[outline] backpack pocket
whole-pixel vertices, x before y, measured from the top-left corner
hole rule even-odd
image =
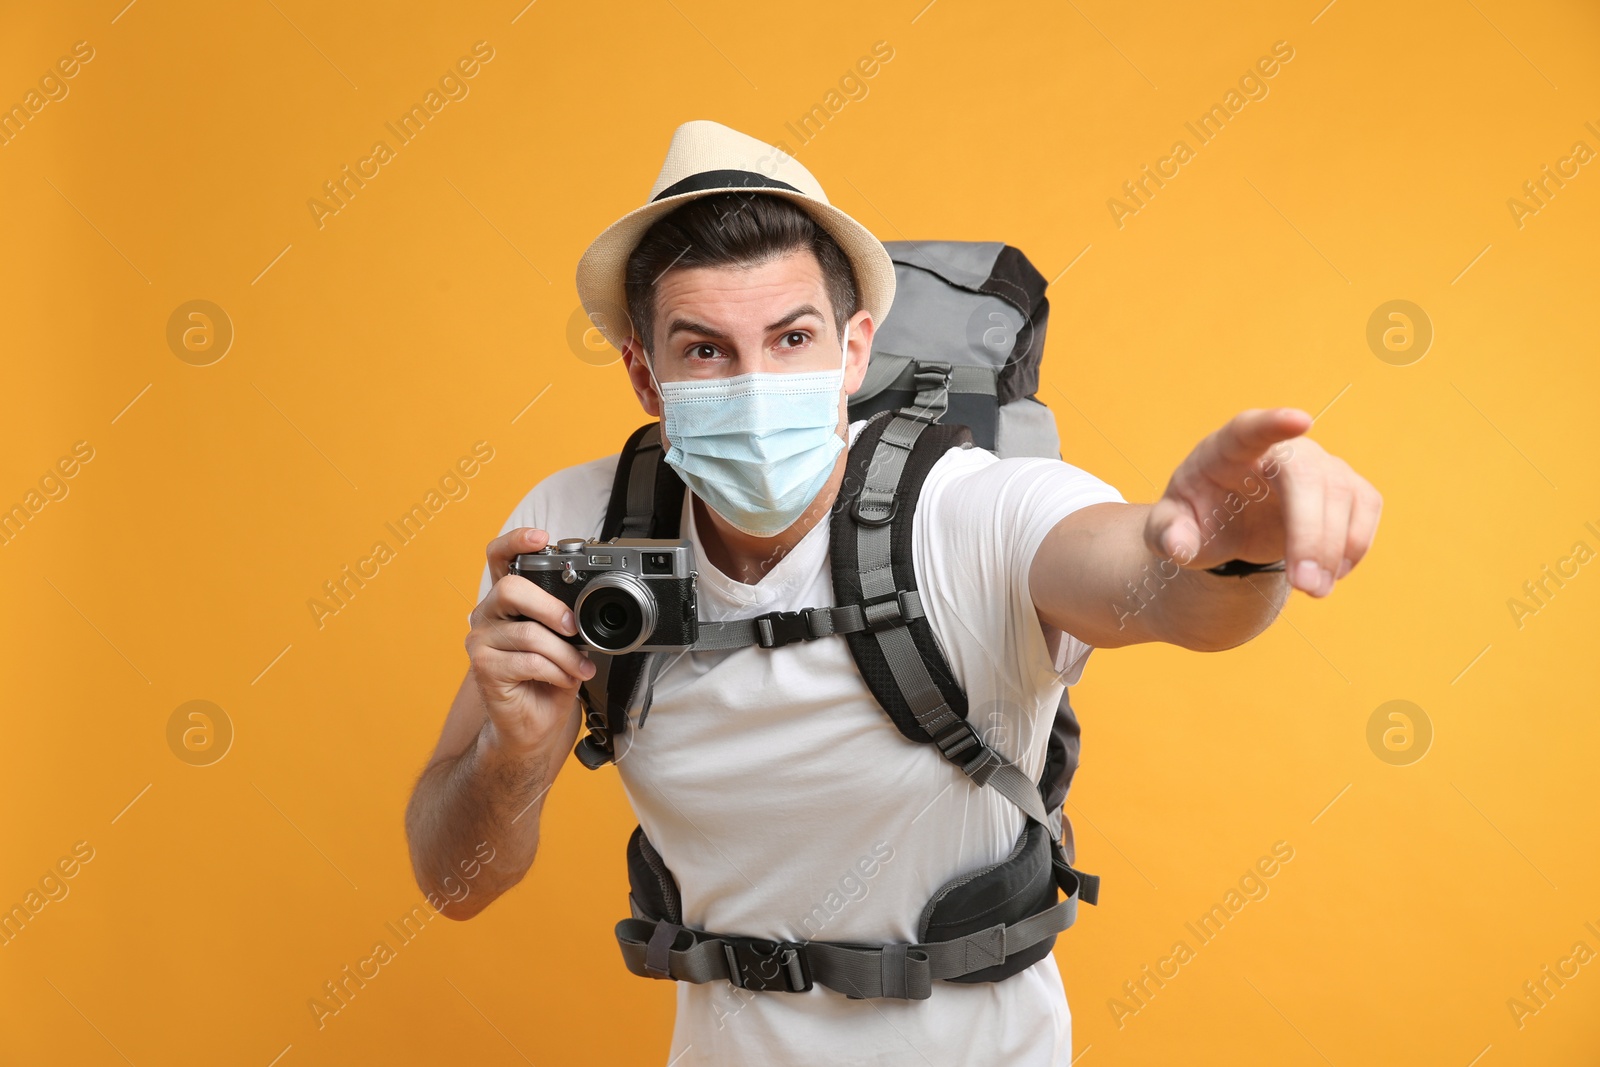
[[[635,918],[681,923],[681,898],[675,879],[659,854],[645,835],[641,826],[637,826],[630,839],[627,848],[627,863],[629,879],[629,900],[632,913]]]

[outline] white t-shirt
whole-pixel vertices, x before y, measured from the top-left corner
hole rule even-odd
[[[653,701],[642,729],[635,704],[616,765],[632,807],[681,888],[685,925],[716,932],[792,941],[915,942],[919,912],[944,882],[1007,856],[1025,823],[1022,813],[996,791],[975,787],[931,745],[912,743],[899,732],[865,685],[842,638],[823,638],[784,646],[656,655]],[[1061,460],[997,457],[987,450],[953,448],[928,474],[913,521],[914,568],[932,632],[969,699],[969,719],[991,745],[1036,780],[1062,688],[1077,681],[1091,647],[1066,634],[1053,656],[1031,600],[1027,577],[1036,548],[1059,519],[1088,504],[1124,500],[1112,486]],[[1071,1060],[1070,1015],[1056,962],[1048,955],[1025,971],[999,983],[936,983],[930,1000],[853,1000],[820,985],[805,993],[743,991],[726,982],[680,983],[670,1061],[674,1067],[702,1064],[1005,1064],[1017,1067],[1064,1067]],[[719,572],[702,551],[687,491],[680,530],[696,549],[700,618],[713,621],[832,604],[828,522],[819,523],[756,584],[746,585]],[[555,538],[599,535],[617,462],[614,455],[555,472],[529,491],[501,530],[536,526]],[[865,422],[849,425],[851,443]],[[486,566],[479,599],[489,591]]]

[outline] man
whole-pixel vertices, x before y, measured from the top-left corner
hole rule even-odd
[[[660,420],[667,461],[686,483],[681,531],[696,552],[701,618],[720,621],[832,603],[827,520],[860,422],[849,423],[845,399],[862,385],[875,330],[892,300],[894,272],[882,244],[826,200],[811,174],[790,158],[713,122],[680,127],[648,203],[607,228],[579,263],[579,295],[621,354],[643,411]],[[1302,435],[1311,419],[1295,408],[1244,411],[1195,447],[1155,505],[1129,504],[1111,486],[1060,460],[998,458],[984,449],[951,449],[929,471],[914,516],[913,556],[928,620],[986,738],[1032,780],[1040,777],[1054,708],[1092,649],[1161,640],[1203,652],[1232,648],[1264,630],[1294,587],[1321,598],[1369,550],[1382,501],[1368,482]],[[783,646],[683,653],[655,672],[648,722],[637,721],[616,761],[631,805],[682,891],[684,926],[789,941],[914,942],[920,909],[950,879],[1006,858],[1024,822],[1020,811],[992,789],[974,787],[928,746],[910,743],[889,724],[840,640],[820,639]],[[618,463],[616,454],[555,473],[532,488],[492,543],[467,645],[472,663],[410,804],[407,825],[418,884],[443,898],[456,860],[487,840],[500,857],[445,914],[465,920],[522,878],[535,857],[542,804],[579,731],[578,690],[595,666],[567,640],[575,621],[560,601],[508,570],[511,559],[557,538],[598,535]],[[679,983],[673,1063],[1069,1063],[1070,1017],[1052,956],[1000,982],[937,983],[929,1000],[851,999],[819,985],[804,993],[752,992],[724,983]],[[1221,563],[1284,561],[1288,570],[1242,577],[1209,572]],[[1167,580],[1140,608],[1128,591],[1154,571]]]

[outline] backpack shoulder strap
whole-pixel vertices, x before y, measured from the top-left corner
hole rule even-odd
[[[678,537],[685,486],[674,470],[664,461],[659,422],[651,422],[633,432],[621,450],[600,538],[605,541],[615,537],[672,539]],[[648,653],[636,652],[616,656],[590,652],[598,671],[580,687],[580,699],[588,732],[576,745],[574,753],[587,768],[595,769],[616,759],[615,741],[627,729],[627,714],[642,682]]]
[[[875,414],[861,431],[847,461],[846,474],[833,512],[830,551],[836,604],[858,605],[868,624],[865,629],[845,634],[853,657],[874,696],[906,738],[933,745],[976,784],[993,786],[1032,819],[1059,834],[1059,824],[1048,816],[1038,786],[986,744],[967,720],[968,702],[938,646],[927,617],[905,618],[901,608],[905,594],[917,590],[912,547],[913,517],[923,483],[934,464],[952,447],[969,447],[972,437],[965,426],[937,424],[901,411]]]
[[[620,454],[607,511],[600,535],[602,541],[615,537],[672,539],[678,536],[685,487],[680,477],[664,460],[659,421],[642,426],[631,434]]]

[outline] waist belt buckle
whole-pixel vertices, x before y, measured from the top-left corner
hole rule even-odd
[[[727,938],[724,943],[724,951],[727,958],[730,982],[737,987],[754,991],[806,992],[813,987],[813,980],[803,943],[776,942],[751,938]]]

